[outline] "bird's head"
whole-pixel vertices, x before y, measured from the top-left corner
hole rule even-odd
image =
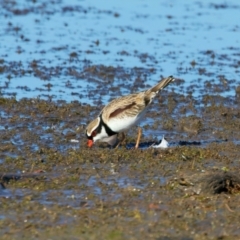
[[[86,129],[86,135],[88,140],[87,145],[88,147],[92,147],[95,141],[96,141],[100,138],[98,136],[101,129],[99,129],[100,123],[100,119],[99,117],[93,120],[93,121],[89,123]]]
[[[98,117],[89,123],[86,129],[86,135],[88,140],[87,145],[88,147],[92,147],[95,142],[99,140],[99,141],[106,142],[110,145],[112,146],[116,145],[117,141],[117,133],[113,132],[110,132],[106,131],[107,126],[102,122],[100,117]],[[108,129],[109,131],[109,128]]]

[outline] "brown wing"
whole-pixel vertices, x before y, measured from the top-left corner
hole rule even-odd
[[[145,93],[140,93],[136,94],[133,94],[115,99],[112,101],[106,106],[105,106],[100,114],[102,113],[102,118],[103,116],[104,121],[107,121],[114,117],[123,118],[127,115],[128,116],[135,116],[139,114],[145,107],[144,97],[142,95]]]
[[[129,109],[133,108],[136,104],[136,102],[132,102],[131,104],[127,105],[122,108],[119,108],[110,113],[109,118],[115,117],[120,114],[123,113],[123,112],[128,110]]]
[[[174,81],[174,79],[171,75],[170,77],[164,79],[160,81],[157,85],[150,89],[143,92],[138,93],[125,96],[115,99],[112,101],[106,106],[105,106],[101,112],[104,122],[106,122],[116,117],[121,118],[123,118],[127,116],[133,117],[138,115],[139,114],[144,110],[146,106],[148,106],[156,95],[159,90],[162,89],[167,86],[170,82]]]

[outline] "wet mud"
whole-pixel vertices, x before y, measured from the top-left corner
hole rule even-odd
[[[15,48],[16,60],[8,53],[6,45],[0,47],[6,53],[1,55],[0,66],[1,85],[0,106],[0,239],[152,239],[157,240],[190,239],[240,239],[240,181],[239,172],[240,150],[240,85],[238,76],[240,63],[237,58],[240,52],[239,47],[227,47],[226,54],[207,48],[194,56],[188,52],[183,61],[176,58],[178,45],[171,46],[173,50],[164,55],[164,60],[152,52],[137,50],[133,46],[116,52],[102,44],[102,40],[94,37],[88,32],[91,42],[80,50],[75,46],[61,44],[49,47],[43,38],[32,39],[28,34],[26,25],[15,24],[15,18],[35,16],[35,24],[39,27],[57,14],[64,18],[65,37],[76,38],[67,21],[80,14],[84,19],[93,16],[118,21],[124,13],[121,8],[102,8],[81,6],[78,2],[74,5],[70,5],[63,1],[45,2],[34,1],[30,4],[23,1],[19,3],[3,1],[1,5],[5,18],[10,20],[4,30],[6,35],[18,40]],[[153,85],[152,77],[157,81],[167,73],[158,66],[168,60],[177,61],[173,73],[167,74],[176,76],[176,81],[157,96],[141,124],[143,134],[139,149],[133,149],[136,139],[137,127],[129,130],[124,143],[117,149],[112,149],[104,143],[96,143],[92,149],[87,148],[85,132],[86,124],[94,118],[108,101],[118,96],[143,90]],[[238,5],[212,3],[206,6],[195,2],[197,7],[211,11],[227,11],[238,9]],[[119,23],[115,28],[122,33],[129,32],[146,36],[149,32],[143,28]],[[175,15],[165,15],[164,19],[170,25],[163,31],[172,34],[175,25],[178,34],[179,29],[176,25]],[[152,148],[153,144],[158,144],[163,135],[169,143],[169,148],[165,149]],[[112,41],[118,44],[127,41],[118,34]],[[150,15],[136,14],[136,19],[151,19]],[[135,67],[124,65],[127,60],[137,63]],[[109,63],[114,58],[112,65],[102,61],[103,55]],[[230,31],[234,32],[240,27],[236,25]],[[34,45],[35,51],[27,50]],[[41,84],[31,85],[35,80]],[[222,68],[228,69],[224,75]],[[190,11],[187,5],[186,14]],[[150,41],[157,42],[157,38]]]
[[[136,137],[137,129],[130,131],[127,136],[126,144],[117,149],[110,149],[107,145],[99,143],[91,149],[86,148],[85,125],[99,109],[88,105],[82,105],[78,102],[68,103],[61,101],[57,102],[35,99],[24,99],[19,101],[5,98],[0,98],[1,122],[1,186],[0,190],[1,202],[1,239],[24,238],[57,238],[58,234],[64,238],[80,236],[86,238],[116,239],[149,237],[155,240],[165,236],[186,237],[190,239],[215,238],[237,239],[239,235],[239,210],[238,206],[240,186],[239,171],[239,136],[240,118],[238,106],[208,104],[208,107],[196,107],[201,118],[194,115],[186,118],[180,109],[189,104],[183,95],[166,92],[166,99],[159,104],[156,100],[152,107],[161,109],[157,112],[148,111],[147,118],[160,120],[162,116],[169,116],[165,121],[173,122],[166,128],[169,133],[165,135],[171,146],[164,150],[149,147],[157,139],[147,133],[159,133],[166,123],[158,120],[143,125],[144,136],[139,150],[131,149]],[[171,113],[173,98],[175,111]]]

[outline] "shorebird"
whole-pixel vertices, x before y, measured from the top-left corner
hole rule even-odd
[[[89,123],[86,129],[86,135],[88,139],[88,147],[92,147],[93,143],[97,141],[107,142],[110,146],[116,146],[117,142],[117,137],[118,133],[123,132],[123,140],[125,137],[124,131],[125,132],[133,126],[138,124],[143,117],[150,104],[159,91],[166,87],[169,84],[174,81],[174,77],[170,76],[169,77],[162,79],[158,84],[151,88],[145,91],[120,97],[113,100],[103,108],[98,117]],[[138,133],[138,137],[136,143],[135,148],[138,148],[141,135],[141,128],[139,128]]]

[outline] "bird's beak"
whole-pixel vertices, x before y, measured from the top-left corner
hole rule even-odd
[[[93,144],[93,140],[89,139],[88,140],[87,145],[88,147],[92,147]]]

